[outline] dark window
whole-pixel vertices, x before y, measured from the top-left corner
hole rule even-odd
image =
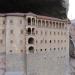
[[[43,43],[43,40],[41,40],[41,43]]]
[[[51,39],[50,42],[51,44]]]
[[[10,40],[11,45],[13,42],[13,40]]]
[[[46,27],[45,26],[45,21],[42,21],[42,26]]]
[[[21,30],[21,34],[23,34],[23,30]]]
[[[61,35],[63,35],[63,32],[61,32]]]
[[[45,51],[47,50],[46,48]]]
[[[41,20],[38,20],[38,26],[41,26]]]
[[[61,40],[61,44],[63,41],[64,40]]]
[[[46,27],[49,27],[49,24],[47,20],[46,23]]]
[[[56,50],[56,48],[53,49]]]
[[[37,52],[37,49],[36,50]]]
[[[50,34],[51,36],[51,31]]]
[[[34,53],[34,47],[30,46],[32,47],[29,47],[29,51],[30,53]]]
[[[58,22],[56,22],[56,28],[58,28]]]
[[[55,22],[53,22],[53,26],[55,29]]]
[[[58,39],[58,44],[60,42]]]
[[[20,24],[22,24],[22,20],[20,20]]]
[[[1,45],[3,42],[3,40],[0,40]]]
[[[28,34],[31,34],[31,28],[28,28],[27,31]]]
[[[52,25],[52,22],[50,20],[50,25]]]
[[[62,28],[64,28],[64,23],[62,23]]]
[[[33,39],[32,37],[28,39],[28,43],[30,44],[34,44],[34,37]]]
[[[12,50],[9,51],[12,52]]]
[[[56,34],[54,31],[54,36]]]
[[[47,35],[47,32],[45,30],[45,35]]]
[[[63,41],[66,42],[66,41],[67,40]]]
[[[5,32],[4,28],[2,31],[2,34],[6,33]]]
[[[28,25],[31,25],[31,18],[28,18]]]
[[[20,51],[23,52],[23,50]]]
[[[36,42],[37,43],[38,43],[37,39]]]
[[[4,19],[3,24],[5,24],[5,20]]]
[[[59,23],[59,28],[61,28],[61,23]]]
[[[42,30],[41,32],[41,36],[43,34]]]
[[[60,48],[57,49],[60,50]]]
[[[36,23],[37,25],[37,21],[36,19]]]
[[[63,47],[60,49],[63,50]]]
[[[47,43],[47,40],[45,40],[45,43]]]
[[[13,24],[13,20],[10,20],[10,23]]]
[[[35,34],[35,30],[36,29],[32,28],[32,34]]]
[[[54,43],[56,43],[56,40],[54,40]]]
[[[13,30],[10,30],[10,33],[13,34]]]
[[[60,34],[58,31],[58,36]]]
[[[50,49],[51,51],[51,48]]]
[[[42,52],[42,49],[41,50]]]
[[[20,40],[21,45],[23,42],[23,40]]]

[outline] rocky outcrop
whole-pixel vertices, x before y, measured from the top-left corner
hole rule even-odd
[[[68,5],[69,3],[68,2],[70,1],[66,0],[0,0],[0,12],[25,12],[23,13],[31,11],[32,12],[36,14],[44,15],[49,16],[61,18],[67,18]]]

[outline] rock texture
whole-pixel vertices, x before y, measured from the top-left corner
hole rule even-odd
[[[25,13],[30,11],[35,13],[38,14],[49,16],[61,18],[66,18],[67,17],[68,5],[69,3],[68,2],[70,1],[66,0],[0,0],[0,12],[25,12]]]

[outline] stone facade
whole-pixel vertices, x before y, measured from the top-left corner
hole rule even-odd
[[[49,17],[45,16],[38,15],[31,13],[9,13],[7,14],[0,14],[0,75],[50,75],[48,74],[55,75],[68,75],[68,71],[69,55],[69,24],[68,20],[64,20],[56,18]]]

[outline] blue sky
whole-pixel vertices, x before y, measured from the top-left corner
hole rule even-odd
[[[71,20],[75,19],[75,0],[69,0],[69,9],[68,14],[68,18]]]

